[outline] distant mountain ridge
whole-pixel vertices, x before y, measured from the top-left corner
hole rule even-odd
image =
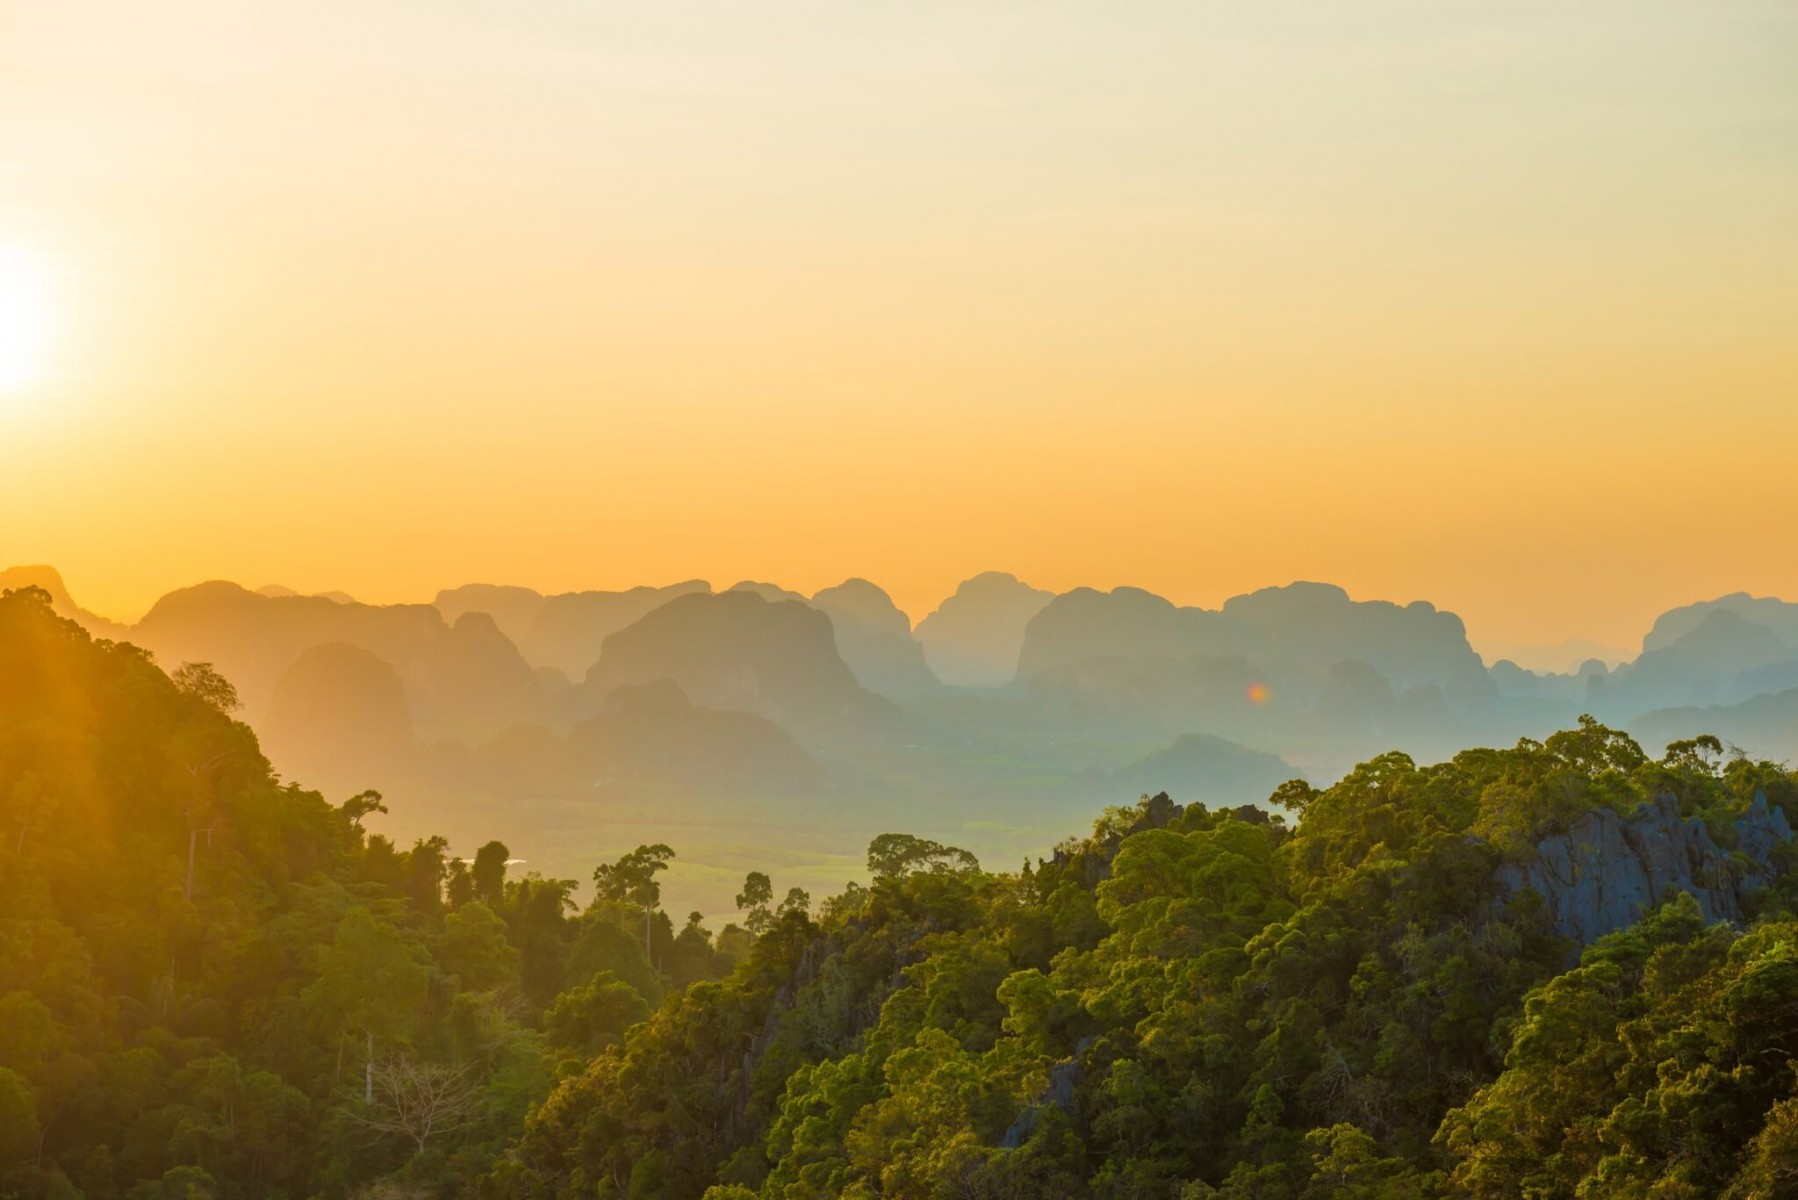
[[[1015,576],[1001,572],[985,572],[961,583],[954,593],[918,623],[915,632],[930,667],[944,683],[965,687],[1000,687],[1016,678],[1027,625],[1055,598],[1053,593],[1026,585]]]
[[[1422,600],[1403,606],[1385,601],[1356,601],[1335,585],[1300,582],[1233,597],[1218,610],[1177,607],[1162,597],[1133,587],[1104,592],[1082,588],[1057,597],[1029,623],[1017,668],[1020,679],[1080,660],[1123,657],[1239,657],[1266,665],[1270,672],[1319,679],[1337,662],[1366,662],[1396,687],[1431,686],[1477,694],[1492,690],[1483,662],[1469,645],[1461,619]]]
[[[31,587],[40,588],[50,596],[53,610],[59,616],[75,621],[95,637],[117,640],[125,633],[127,626],[83,609],[72,598],[60,574],[55,568],[45,565],[27,565],[0,569],[0,592]]]
[[[722,593],[696,593],[678,597],[606,639],[600,655],[580,686],[585,707],[596,710],[614,690],[672,679],[691,700],[706,707],[757,712],[772,719],[802,738],[859,737],[894,727],[898,715],[891,703],[864,689],[837,650],[831,618],[799,599],[768,600],[757,590],[734,590]]]
[[[1720,611],[1730,613],[1748,622],[1768,628],[1788,646],[1798,648],[1798,604],[1771,597],[1756,598],[1744,591],[1670,610],[1657,618],[1643,642],[1643,651],[1650,651],[1666,647],[1689,634],[1712,613]]]
[[[556,669],[572,681],[579,681],[598,658],[606,636],[630,625],[654,609],[682,595],[712,590],[704,580],[690,580],[662,587],[643,586],[620,592],[590,591],[546,595],[524,587],[473,584],[438,592],[434,604],[451,622],[468,612],[487,612],[532,665]]]
[[[1277,773],[1326,780],[1365,754],[1396,745],[1425,761],[1473,742],[1502,743],[1564,726],[1585,711],[1653,737],[1705,728],[1758,753],[1798,754],[1791,697],[1798,693],[1798,605],[1740,593],[1672,610],[1657,621],[1634,661],[1549,674],[1479,659],[1459,617],[1429,604],[1358,600],[1336,585],[1302,582],[1234,596],[1215,610],[1180,606],[1143,588],[1077,589],[1058,596],[999,571],[970,578],[915,626],[879,585],[857,577],[807,596],[773,582],[747,579],[719,593],[708,582],[548,595],[527,588],[476,584],[441,591],[433,604],[369,605],[342,595],[212,581],[166,594],[132,627],[81,610],[51,567],[0,571],[0,587],[43,586],[57,610],[100,636],[140,643],[168,666],[208,661],[236,686],[277,767],[329,785],[361,788],[400,778],[429,796],[455,790],[588,796],[606,779],[732,795],[768,789],[877,805],[925,794],[1020,804],[1085,788],[1161,790],[1256,803]]]

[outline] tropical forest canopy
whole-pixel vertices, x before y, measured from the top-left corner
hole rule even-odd
[[[541,877],[512,863],[500,806],[488,841],[466,846],[374,832],[385,798],[368,789],[328,798],[273,773],[228,675],[200,662],[164,667],[134,644],[95,638],[31,587],[0,595],[0,1197],[125,1198],[482,1197],[855,1198],[1481,1196],[1782,1197],[1798,1186],[1798,934],[1788,817],[1798,818],[1798,776],[1691,731],[1658,755],[1592,718],[1506,749],[1467,750],[1427,766],[1398,751],[1367,759],[1325,788],[1296,780],[1222,808],[1147,795],[1012,870],[902,828],[873,837],[859,881],[817,898],[770,866],[742,877],[729,923],[683,913],[670,879],[677,838],[593,858],[581,879]],[[1655,895],[1630,922],[1582,946],[1552,896],[1516,886],[1554,838],[1617,830],[1680,839],[1688,888]]]

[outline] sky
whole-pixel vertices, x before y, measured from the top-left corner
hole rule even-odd
[[[169,589],[213,577],[408,601],[472,580],[571,590],[693,578],[770,580],[808,592],[856,574],[877,580],[917,619],[971,573],[1003,568],[1045,587],[1140,585],[1192,604],[1298,578],[1336,581],[1359,598],[1427,599],[1461,614],[1479,639],[1632,645],[1663,608],[1736,590],[1798,598],[1798,70],[1798,7],[1788,1],[1006,3],[335,2],[0,3],[0,563],[54,563],[88,608],[129,617]]]

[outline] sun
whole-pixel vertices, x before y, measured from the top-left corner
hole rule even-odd
[[[48,291],[40,264],[18,247],[0,245],[0,402],[40,379],[50,324]]]

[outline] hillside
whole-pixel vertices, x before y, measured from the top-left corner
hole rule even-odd
[[[873,882],[832,899],[816,921],[791,918],[757,942],[748,963],[725,981],[678,996],[539,1106],[490,1185],[500,1197],[647,1196],[739,1200],[811,1197],[1282,1198],[1708,1195],[1778,1198],[1798,1147],[1790,1131],[1798,1097],[1791,827],[1798,779],[1771,764],[1723,759],[1701,738],[1653,761],[1625,736],[1590,722],[1510,750],[1471,750],[1435,767],[1384,754],[1325,790],[1289,783],[1274,797],[1292,818],[1145,797],[1015,874],[987,874],[945,847],[897,838],[869,847]],[[1572,853],[1578,887],[1556,884]]]
[[[0,599],[0,1195],[104,1200],[594,1196],[737,1200],[811,1197],[1248,1198],[1697,1195],[1778,1198],[1794,1162],[1798,1031],[1794,851],[1798,776],[1696,737],[1656,758],[1598,722],[1428,766],[1385,753],[1325,788],[1281,782],[1266,807],[1142,798],[1012,872],[985,870],[965,850],[896,832],[873,838],[863,879],[819,903],[752,873],[742,887],[743,926],[670,921],[658,877],[678,850],[649,843],[593,870],[594,900],[579,909],[570,880],[508,877],[506,845],[419,838],[408,850],[369,830],[382,798],[365,792],[338,806],[272,775],[225,682],[202,669],[167,676],[134,646],[97,642],[33,588]],[[671,682],[611,688],[605,712],[558,743],[579,772],[685,757],[680,721],[722,722],[703,737],[774,749],[764,717],[694,708]],[[1272,776],[1278,760],[1196,737],[1138,765],[1152,776],[1197,767]],[[349,723],[391,721],[398,688],[359,647],[321,650],[321,673],[363,673],[385,704]],[[759,769],[806,771],[790,742]]]
[[[55,616],[47,592],[23,588],[0,594],[0,1011],[0,1195],[37,1200],[174,1200],[363,1195],[466,1197],[567,1063],[583,1061],[678,986],[726,972],[734,959],[693,923],[679,931],[657,910],[644,946],[644,907],[606,890],[582,912],[569,901],[573,881],[507,878],[507,847],[421,838],[407,850],[363,827],[380,813],[380,796],[368,792],[338,806],[272,775],[249,728],[229,718],[230,690],[202,672],[169,678],[133,645],[96,643],[78,625]]]

